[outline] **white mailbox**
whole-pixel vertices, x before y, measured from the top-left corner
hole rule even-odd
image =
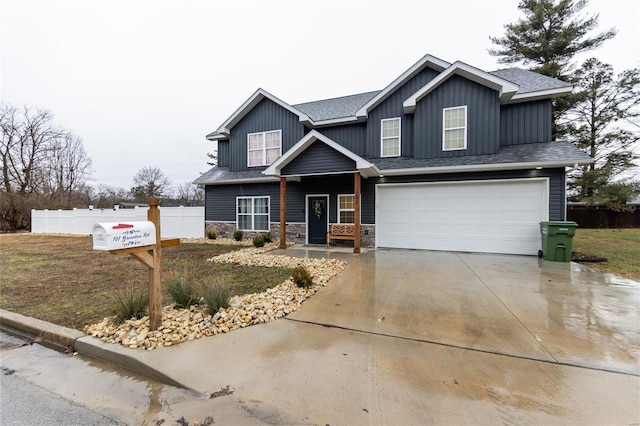
[[[149,221],[134,221],[123,223],[116,222],[106,223],[98,223],[93,226],[93,250],[113,250],[143,246],[156,244],[156,236],[155,227],[153,223]]]

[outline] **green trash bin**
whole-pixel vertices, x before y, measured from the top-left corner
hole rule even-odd
[[[546,221],[540,223],[540,227],[542,239],[542,249],[539,254],[544,260],[560,262],[571,262],[572,240],[578,224],[572,221]]]

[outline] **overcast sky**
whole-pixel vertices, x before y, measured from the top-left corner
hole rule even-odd
[[[211,152],[214,146],[204,136],[218,127],[259,87],[292,104],[382,89],[427,52],[450,62],[460,60],[487,71],[502,68],[486,50],[492,46],[488,37],[504,35],[503,25],[518,20],[517,0],[327,1],[214,1],[0,0],[0,100],[13,104],[48,108],[55,116],[55,122],[80,136],[94,164],[94,184],[130,189],[133,175],[144,166],[159,167],[175,185],[190,182],[208,169],[206,152]],[[588,54],[613,65],[616,73],[640,65],[640,2],[636,0],[591,0],[586,13],[600,15],[600,31],[616,26],[619,35],[599,49]]]

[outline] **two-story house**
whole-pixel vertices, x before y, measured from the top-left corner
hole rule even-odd
[[[362,246],[535,255],[540,247],[539,221],[566,219],[565,168],[591,162],[591,158],[568,142],[551,140],[551,98],[568,94],[573,88],[567,83],[519,68],[486,72],[461,62],[450,63],[427,54],[382,90],[294,105],[290,105],[260,88],[207,138],[218,143],[218,164],[194,182],[205,186],[205,226],[215,226],[220,235],[229,235],[237,228],[249,235],[268,231],[299,243],[325,244],[330,223],[354,224],[358,237],[354,243],[356,253]]]

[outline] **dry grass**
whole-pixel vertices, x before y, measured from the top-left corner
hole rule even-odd
[[[147,286],[147,268],[129,256],[113,255],[107,252],[93,251],[91,237],[81,237],[23,234],[1,234],[0,239],[0,308],[37,318],[70,328],[82,329],[84,325],[101,321],[104,317],[113,315],[112,296],[130,286]],[[289,269],[244,266],[206,262],[207,258],[243,248],[239,246],[206,244],[183,244],[163,250],[163,275],[170,273],[186,274],[193,280],[204,280],[213,275],[227,274],[232,284],[232,294],[251,293],[275,286],[288,278],[290,274]],[[172,302],[164,291],[164,304]]]
[[[640,229],[585,229],[577,228],[573,241],[573,251],[590,254],[601,257],[607,258],[608,262],[588,264],[593,268],[623,277],[640,280]]]

